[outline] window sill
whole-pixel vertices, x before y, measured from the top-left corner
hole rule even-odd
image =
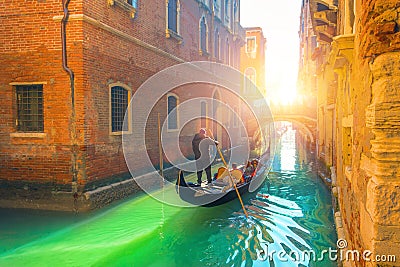
[[[45,133],[37,133],[31,132],[33,133],[27,132],[16,132],[14,133],[10,133],[10,137],[13,138],[40,138],[42,139],[46,137],[48,135]]]
[[[121,131],[117,132],[110,132],[109,135],[112,136],[121,136],[126,134],[127,135],[132,134],[132,132],[130,131]]]
[[[130,16],[132,19],[135,18],[136,10],[136,8],[129,4],[125,1],[121,0],[107,0],[109,6],[115,6],[117,5],[121,7],[130,13]]]
[[[180,130],[178,128],[174,129],[168,129],[167,127],[167,133],[179,132],[178,131]]]
[[[179,45],[180,44],[183,42],[183,38],[179,34],[174,31],[170,29],[167,29],[166,32],[166,38],[172,38],[177,40]]]
[[[208,57],[210,55],[207,51],[199,50],[199,54],[200,56],[204,56]]]

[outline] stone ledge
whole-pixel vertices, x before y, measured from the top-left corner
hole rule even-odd
[[[16,132],[14,133],[10,133],[10,137],[13,138],[44,138],[48,135],[45,133],[36,133],[20,132]]]
[[[82,14],[73,14],[69,16],[69,21],[82,21],[92,25],[115,35],[123,39],[145,48],[160,55],[167,57],[176,61],[180,63],[185,63],[185,60],[163,50],[157,47],[147,43],[129,34],[104,23],[89,16]],[[54,16],[53,19],[55,21],[61,21],[64,16]]]

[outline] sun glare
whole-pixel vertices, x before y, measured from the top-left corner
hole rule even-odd
[[[265,63],[265,78],[267,98],[270,103],[281,106],[287,106],[295,103],[299,101],[297,93],[297,79],[298,69],[299,51],[293,47],[299,47],[299,37],[298,33],[299,27],[299,17],[301,4],[301,0],[284,0],[276,1],[254,0],[241,1],[241,22],[245,27],[258,26],[262,27],[265,36],[267,40]],[[286,12],[279,12],[284,9]]]

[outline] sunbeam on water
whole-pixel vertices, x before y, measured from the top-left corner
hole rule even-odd
[[[305,152],[300,143],[295,141],[295,131],[289,130],[283,137],[274,162],[273,169],[264,185],[257,193],[247,195],[243,198],[250,217],[246,219],[237,200],[215,208],[178,208],[162,204],[146,195],[137,196],[108,208],[94,213],[76,216],[72,214],[36,211],[0,210],[0,266],[203,266],[335,266],[336,262],[330,262],[327,258],[322,261],[318,259],[322,251],[330,247],[335,248],[336,237],[329,192],[315,173],[311,154]],[[304,253],[311,251],[316,254],[316,260]]]

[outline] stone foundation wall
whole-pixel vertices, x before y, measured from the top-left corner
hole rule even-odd
[[[358,1],[357,25],[354,48],[354,60],[351,71],[351,97],[352,123],[351,166],[342,169],[338,167],[338,194],[344,232],[349,245],[348,249],[356,249],[360,251],[370,250],[373,256],[378,255],[396,255],[397,262],[375,262],[371,261],[347,262],[350,266],[400,266],[400,168],[398,163],[400,156],[400,54],[399,49],[400,35],[399,31],[400,19],[400,5],[398,1],[373,1]],[[338,102],[339,108],[342,103]]]

